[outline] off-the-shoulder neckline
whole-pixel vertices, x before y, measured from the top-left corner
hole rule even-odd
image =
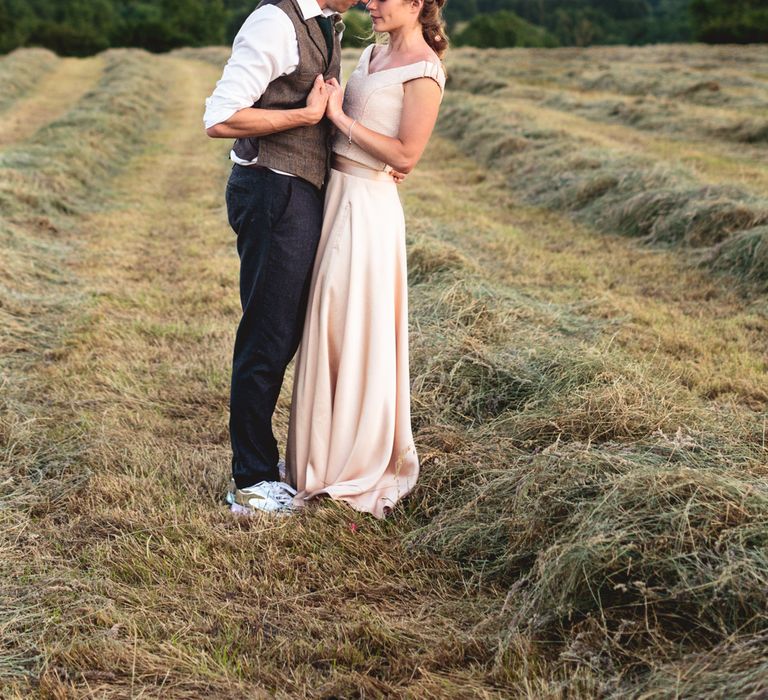
[[[440,67],[441,67],[441,63],[427,59],[426,59],[408,64],[385,69],[378,70],[371,73],[370,69],[370,65],[374,50],[375,44],[369,45],[368,58],[366,64],[366,75],[370,76],[390,71],[397,70],[426,63]]]

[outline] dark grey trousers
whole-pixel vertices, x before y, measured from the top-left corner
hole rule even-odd
[[[278,447],[272,428],[272,418],[287,366],[296,352],[301,337],[313,264],[321,231],[323,203],[322,193],[310,183],[300,178],[281,175],[263,167],[245,167],[235,164],[228,181],[226,199],[229,222],[237,236],[237,248],[240,258],[240,295],[243,314],[237,330],[233,360],[230,405],[230,435],[233,453],[232,473],[238,488],[243,488],[264,480],[278,480]]]

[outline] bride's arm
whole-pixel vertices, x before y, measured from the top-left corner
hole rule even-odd
[[[365,151],[398,171],[405,173],[411,172],[421,157],[436,123],[441,99],[441,88],[433,79],[424,77],[403,83],[404,93],[403,107],[399,131],[397,137],[389,137],[365,127],[358,122],[353,125],[353,119],[344,113],[342,109],[343,91],[334,79],[328,84],[331,89],[326,115],[347,138],[352,125],[352,141]]]

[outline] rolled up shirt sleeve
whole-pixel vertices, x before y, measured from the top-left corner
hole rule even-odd
[[[203,119],[206,129],[225,121],[238,111],[252,106],[261,98],[269,83],[278,77],[293,72],[297,67],[299,58],[295,28],[286,13],[273,5],[264,5],[251,13],[234,39],[232,53],[213,92],[205,101],[206,108]]]

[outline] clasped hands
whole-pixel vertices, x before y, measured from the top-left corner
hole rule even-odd
[[[344,117],[343,106],[344,89],[335,78],[325,81],[320,73],[316,78],[312,89],[307,98],[306,108],[308,117],[312,124],[318,123],[323,117],[327,117],[335,126],[341,130],[340,119]],[[396,183],[400,183],[406,178],[405,174],[392,169],[390,173]]]

